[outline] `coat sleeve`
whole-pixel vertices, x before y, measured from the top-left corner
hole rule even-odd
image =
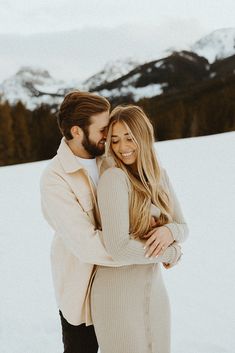
[[[60,176],[52,172],[50,172],[42,176],[40,185],[41,193],[41,205],[43,214],[46,220],[56,233],[57,236],[60,236],[64,244],[71,252],[74,256],[78,257],[81,262],[109,266],[120,266],[120,263],[115,263],[106,250],[100,239],[100,231],[95,228],[86,212],[84,212],[66,181]]]
[[[184,242],[187,239],[189,231],[188,227],[182,212],[181,207],[175,192],[165,169],[163,169],[163,174],[164,180],[169,191],[170,196],[172,201],[173,209],[173,221],[170,223],[163,225],[166,227],[170,230],[174,240],[180,243]]]
[[[142,242],[130,238],[129,229],[129,194],[128,182],[124,172],[118,168],[110,168],[104,172],[99,180],[97,192],[98,202],[101,218],[103,240],[107,250],[114,260],[119,261],[125,261],[131,264],[145,264],[161,262],[170,263],[175,263],[181,255],[180,247],[175,242],[167,248],[163,255],[150,259],[145,257],[145,252]]]

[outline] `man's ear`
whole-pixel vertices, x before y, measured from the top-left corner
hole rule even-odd
[[[70,131],[72,136],[74,137],[72,138],[81,138],[83,136],[83,132],[81,128],[78,126],[73,126]]]

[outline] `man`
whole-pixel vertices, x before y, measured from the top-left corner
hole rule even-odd
[[[101,157],[104,152],[107,129],[109,121],[110,104],[105,98],[86,92],[71,92],[65,98],[61,105],[58,117],[58,124],[63,136],[57,154],[50,162],[43,174],[41,180],[41,191],[42,209],[44,216],[55,232],[51,250],[52,272],[58,306],[60,310],[64,348],[64,353],[97,353],[98,346],[90,315],[89,296],[89,290],[95,270],[94,264],[108,266],[118,266],[130,264],[128,260],[124,263],[116,263],[107,253],[101,241],[101,232],[98,228],[97,220],[99,215],[96,198],[96,185],[101,171],[111,165],[112,161]],[[130,248],[133,247],[139,258],[137,263],[148,263],[148,259],[144,257],[145,252],[140,242],[130,239]]]

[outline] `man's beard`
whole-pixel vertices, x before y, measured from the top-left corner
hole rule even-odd
[[[94,142],[89,139],[89,134],[84,128],[83,133],[84,131],[84,135],[83,139],[82,144],[84,148],[90,155],[90,156],[95,158],[95,157],[103,155],[105,150],[105,144],[100,146],[104,146],[103,148],[99,148]]]

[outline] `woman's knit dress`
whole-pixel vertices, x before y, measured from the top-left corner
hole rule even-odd
[[[175,242],[167,248],[163,255],[153,259],[144,258],[145,251],[136,240],[130,239],[129,230],[129,199],[130,185],[125,173],[120,169],[115,167],[107,170],[102,175],[99,182],[97,193],[102,225],[103,240],[108,252],[117,261],[128,261],[130,265],[115,268],[111,267],[98,266],[91,289],[91,314],[101,353],[170,353],[170,338],[171,334],[170,323],[170,307],[167,292],[162,278],[160,262],[174,264],[179,260],[181,253],[176,241],[184,241],[187,236],[188,230],[177,199],[165,172],[163,173],[166,184],[173,199],[174,211],[173,222],[166,225],[171,231]],[[160,210],[155,206],[155,212],[160,214]]]

